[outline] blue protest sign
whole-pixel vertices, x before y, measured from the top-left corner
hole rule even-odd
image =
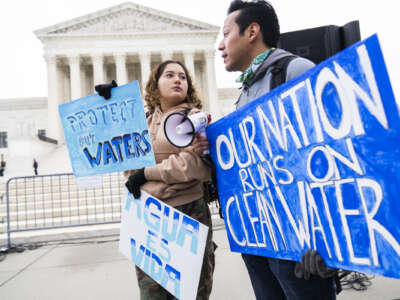
[[[96,94],[91,95],[59,106],[59,111],[72,166],[75,176],[86,176],[135,169],[155,165],[154,155],[148,129],[138,82],[136,81],[112,89],[112,96],[108,101]]]
[[[328,266],[400,278],[400,128],[399,107],[394,97],[377,36],[375,35],[341,52],[311,69],[297,78],[281,86],[211,125],[207,129],[211,155],[216,166],[218,187],[230,245],[233,251],[292,260],[300,260],[301,254],[310,248],[315,249],[322,255]]]

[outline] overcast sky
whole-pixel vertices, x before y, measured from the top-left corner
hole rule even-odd
[[[123,0],[98,0],[94,1],[74,0],[18,0],[10,1],[4,0],[1,5],[0,12],[0,36],[1,40],[0,53],[1,66],[0,73],[0,98],[34,97],[47,96],[47,77],[41,42],[35,36],[33,31],[97,11],[106,8],[123,3]],[[342,25],[353,20],[359,20],[362,38],[378,33],[394,90],[397,95],[400,85],[400,43],[398,39],[398,30],[400,24],[397,6],[398,1],[388,0],[375,1],[369,0],[336,0],[332,1],[320,0],[271,0],[280,19],[281,31],[284,32],[327,25]],[[230,0],[137,0],[132,2],[212,24],[222,26]],[[217,83],[218,87],[227,87],[234,86],[234,79],[237,75],[227,73],[224,69],[219,53],[216,59]]]

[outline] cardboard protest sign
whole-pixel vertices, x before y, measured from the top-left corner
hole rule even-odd
[[[122,211],[119,250],[129,259],[164,288],[177,298],[185,300],[196,300],[198,286],[208,231],[208,227],[146,193],[142,191],[140,199],[136,199],[129,193]]]
[[[112,89],[112,96],[108,101],[96,94],[91,95],[59,106],[59,112],[69,153],[73,171],[75,176],[86,176],[135,169],[155,165],[154,155],[148,129],[138,82],[136,81]]]
[[[400,121],[399,107],[394,97],[377,36],[375,35],[339,53],[295,79],[281,86],[222,119],[210,125],[207,130],[211,154],[217,170],[218,188],[231,249],[240,252],[292,260],[300,260],[301,254],[310,248],[316,249],[329,266],[392,277],[400,278]]]

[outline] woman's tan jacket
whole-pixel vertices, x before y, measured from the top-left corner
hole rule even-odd
[[[145,176],[148,181],[144,184],[141,188],[148,193],[174,207],[195,201],[203,197],[203,182],[210,180],[211,170],[209,166],[196,154],[192,152],[187,148],[178,148],[172,145],[167,139],[164,133],[164,122],[167,116],[174,112],[183,112],[190,107],[190,115],[199,111],[193,104],[183,103],[164,112],[163,113],[158,105],[153,114],[147,118],[149,128],[149,132],[155,155],[156,165],[154,166],[145,168]],[[126,175],[129,175],[135,171],[129,171]]]

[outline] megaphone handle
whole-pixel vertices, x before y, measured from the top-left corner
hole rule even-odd
[[[205,127],[203,127],[198,131],[200,131],[200,135],[204,137],[206,137],[206,131]],[[204,156],[205,154],[209,154],[210,153],[208,149],[206,150],[204,150],[203,152]]]
[[[200,131],[200,135],[204,137],[206,137],[206,132],[205,127],[203,127],[198,131]]]

